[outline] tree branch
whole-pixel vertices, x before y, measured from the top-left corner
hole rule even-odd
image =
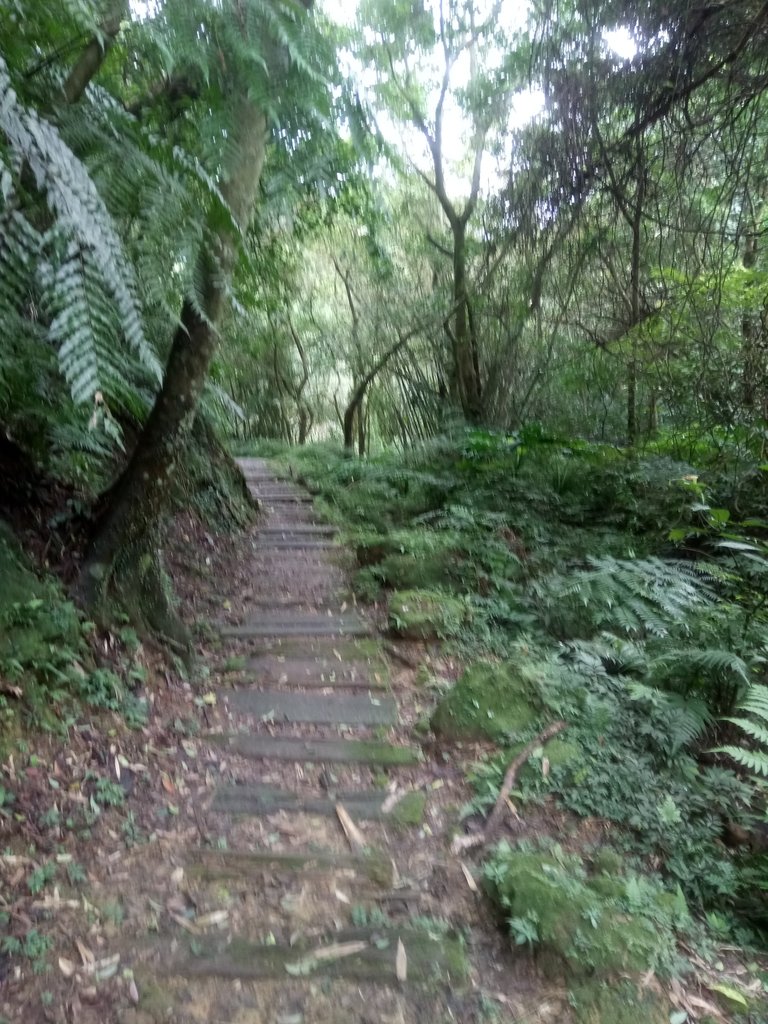
[[[121,24],[127,12],[124,0],[117,0],[108,16],[101,24],[99,33],[91,39],[72,68],[62,88],[63,100],[68,105],[74,104],[81,98],[90,82],[100,69],[120,29]]]

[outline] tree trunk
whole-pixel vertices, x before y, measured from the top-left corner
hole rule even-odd
[[[103,63],[118,34],[122,20],[128,13],[126,0],[116,0],[110,12],[100,26],[100,34],[91,39],[77,61],[73,66],[62,87],[62,98],[65,104],[74,104],[81,98],[89,84]]]
[[[758,346],[756,342],[756,336],[758,332],[758,317],[751,309],[746,308],[742,315],[742,403],[746,409],[751,411],[755,408],[756,400],[757,383],[760,378],[760,369],[758,359]],[[751,270],[756,266],[758,251],[758,233],[754,231],[747,235],[742,260],[745,270]],[[748,285],[748,294],[752,287]]]
[[[107,510],[101,517],[80,579],[86,599],[99,611],[112,596],[122,603],[133,619],[172,641],[186,642],[186,637],[170,608],[157,558],[157,526],[168,506],[171,483],[192,424],[218,339],[216,327],[222,315],[228,281],[237,253],[238,237],[231,229],[216,225],[210,245],[199,253],[197,278],[202,284],[202,314],[190,300],[185,301],[172,345],[161,390],[125,471],[108,494]],[[231,146],[231,162],[221,189],[237,224],[245,231],[254,206],[265,153],[267,130],[265,113],[247,98],[242,98],[235,121],[239,144]]]
[[[466,225],[460,220],[452,224],[453,236],[453,296],[457,306],[454,322],[454,349],[459,396],[464,416],[471,423],[478,423],[482,415],[482,396],[474,340],[472,335],[470,314],[467,291],[466,260]]]
[[[361,459],[365,456],[366,448],[366,404],[364,399],[360,404],[357,411],[357,426],[358,454]]]

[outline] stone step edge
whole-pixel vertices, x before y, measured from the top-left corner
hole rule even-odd
[[[175,963],[159,968],[166,974],[187,977],[214,977],[255,981],[275,979],[311,981],[313,977],[332,977],[392,985],[399,981],[401,985],[432,985],[442,982],[457,988],[467,982],[468,970],[464,942],[459,936],[428,931],[407,926],[389,928],[344,929],[291,946],[262,944],[237,936],[194,940],[185,935],[179,943],[180,947],[187,946],[194,952],[187,960],[177,954]],[[398,954],[404,964],[398,977],[397,962]]]
[[[232,753],[248,759],[291,761],[298,763],[317,763],[364,764],[381,767],[413,767],[423,762],[423,755],[420,748],[413,746],[400,746],[376,740],[304,739],[298,737],[258,736],[248,733],[208,733],[201,737],[212,745],[224,748]]]

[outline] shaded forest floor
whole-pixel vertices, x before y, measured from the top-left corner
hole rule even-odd
[[[282,607],[286,622],[305,614],[354,611],[348,551],[265,551],[264,528],[275,527],[269,508],[254,529],[233,539],[213,535],[187,516],[175,523],[171,562],[185,620],[196,628],[200,677],[190,683],[143,647],[139,653],[151,708],[146,723],[131,731],[116,713],[68,723],[66,740],[53,733],[19,741],[3,766],[7,798],[2,824],[3,900],[9,935],[23,935],[19,950],[5,944],[0,1013],[7,1021],[118,1021],[122,1024],[168,1021],[287,1022],[566,1020],[567,991],[539,976],[529,956],[514,956],[482,895],[478,869],[449,853],[460,806],[469,799],[465,768],[490,745],[471,743],[451,751],[427,742],[413,764],[402,766],[250,759],[229,753],[215,734],[233,731],[225,694],[243,680],[260,685],[244,665],[254,652],[289,640],[220,639],[218,628],[256,621]],[[397,723],[382,727],[279,723],[279,713],[244,720],[245,734],[291,736],[308,740],[357,737],[378,745],[421,751],[412,727],[431,705],[429,693],[416,681],[419,665],[450,678],[460,666],[436,647],[403,641],[391,656],[372,621],[372,637],[356,641],[336,634],[291,640],[294,649],[329,667],[298,692],[361,694],[396,695]],[[343,950],[339,980],[320,963],[299,980],[282,966],[260,982],[191,982],[177,962],[184,953],[202,958],[206,942],[229,949],[233,932],[266,948],[296,947],[291,961],[307,960],[303,945],[328,946],[334,935],[356,930],[366,945],[392,943],[402,934],[407,959],[412,942],[429,942],[426,967],[412,951],[411,981],[399,981],[386,957],[374,967],[379,979],[344,972],[360,958]],[[415,812],[402,822],[358,820],[353,797],[350,809],[366,845],[383,858],[384,877],[369,885],[353,863],[361,852],[334,814],[318,816],[284,809],[243,819],[209,812],[214,792],[233,779],[243,786],[268,784],[299,796],[362,790],[396,798],[418,796]],[[346,664],[374,673],[373,688],[344,685]],[[525,827],[528,833],[563,825],[563,816],[540,812]],[[311,858],[328,852],[341,868],[323,870]],[[227,867],[229,854],[256,854],[256,860]],[[287,680],[280,674],[268,678],[285,691]],[[309,858],[301,868],[285,858]]]
[[[485,866],[490,850],[452,853],[453,838],[479,827],[488,801],[478,801],[477,765],[492,763],[498,744],[486,734],[468,738],[424,729],[435,707],[476,656],[400,619],[394,625],[379,597],[361,611],[352,583],[356,562],[368,560],[362,545],[339,544],[294,487],[255,462],[253,486],[275,496],[253,529],[232,538],[215,535],[187,516],[175,522],[170,565],[185,619],[196,631],[199,671],[192,682],[124,633],[98,641],[118,658],[127,644],[145,714],[126,729],[123,710],[65,723],[65,732],[9,743],[3,765],[2,848],[4,942],[0,1015],[9,1021],[159,1023],[332,1024],[339,1022],[585,1022],[632,1021],[760,1020],[761,969],[756,957],[729,943],[687,949],[686,960],[639,972],[633,956],[597,970],[592,947],[555,954],[504,931],[498,880]],[[568,866],[571,900],[579,855],[609,846],[614,826],[599,816],[573,813],[540,785],[550,774],[549,759],[536,756],[524,792],[513,795],[499,838],[514,847],[522,840],[553,876]],[[598,867],[596,856],[589,871],[607,892],[618,868]],[[747,1017],[738,1000],[756,999]],[[637,877],[622,874],[622,892]],[[656,907],[650,889],[639,898]],[[350,810],[352,828],[336,807]],[[692,940],[681,928],[682,949]]]

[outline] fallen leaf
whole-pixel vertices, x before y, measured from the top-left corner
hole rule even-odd
[[[400,886],[401,882],[400,876],[395,860],[391,859],[390,861],[392,869],[391,884],[392,888],[396,889]]]
[[[174,886],[180,886],[184,878],[184,868],[180,866],[175,868],[171,874],[171,881]]]
[[[195,922],[199,928],[204,928],[216,926],[221,927],[227,922],[229,915],[227,910],[223,909],[216,911],[210,912],[197,918]]]
[[[85,967],[92,967],[95,963],[95,957],[93,953],[79,938],[75,938],[75,943],[81,958],[82,962]]]
[[[479,892],[477,884],[470,870],[464,862],[460,860],[459,864],[468,886],[471,891],[475,893]]]
[[[729,985],[720,983],[706,986],[711,990],[721,995],[726,999],[744,1008],[748,1008],[747,1000],[739,990]]]
[[[407,981],[407,956],[406,951],[401,939],[399,937],[398,941],[395,962],[395,967],[397,980],[401,983]]]
[[[324,962],[338,960],[365,951],[369,946],[368,942],[359,940],[342,943],[337,943],[316,949],[311,955],[315,962]]]
[[[93,972],[97,980],[102,981],[109,979],[115,975],[120,961],[120,954],[116,954],[111,957],[105,958],[96,962],[93,967]]]
[[[170,916],[177,924],[190,933],[195,935],[199,934],[199,930],[195,924],[180,914],[174,912],[170,912]]]
[[[209,706],[215,706],[217,703],[217,695],[213,692],[209,692],[204,694],[202,698],[203,703]]]
[[[722,1013],[716,1005],[697,996],[693,995],[687,995],[687,1003],[696,1010],[700,1010],[718,1020],[723,1020],[724,1018]]]
[[[175,787],[173,782],[170,777],[167,773],[161,773],[161,783],[164,789],[170,794],[175,794]]]
[[[381,810],[382,814],[389,814],[405,795],[405,791],[393,792],[387,797],[382,805]]]
[[[138,1004],[139,1000],[139,994],[135,980],[133,977],[131,977],[128,990],[129,997],[134,1004]]]
[[[76,969],[76,965],[68,959],[61,956],[58,961],[59,969],[65,978],[71,978],[74,974]]]
[[[335,895],[337,899],[341,902],[345,904],[350,904],[350,898],[344,893],[340,889],[335,889]]]

